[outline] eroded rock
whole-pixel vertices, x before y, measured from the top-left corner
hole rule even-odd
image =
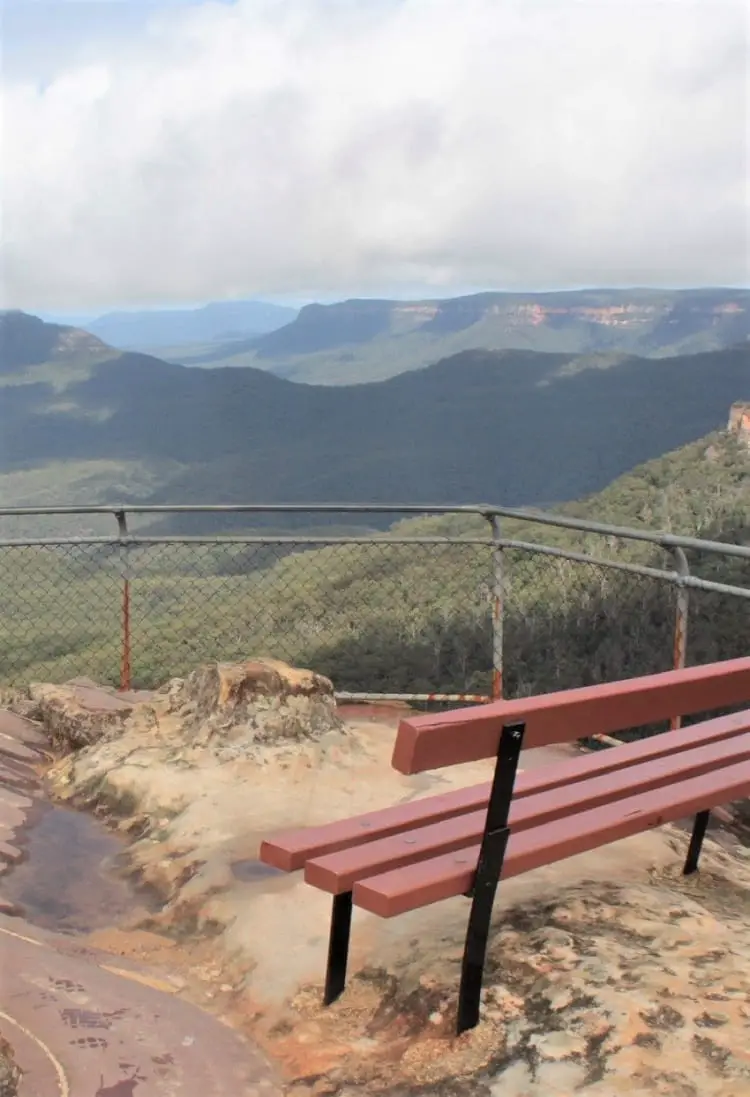
[[[314,1069],[325,1075],[331,1093],[370,1092],[393,1097],[419,1093],[420,1097],[573,1097],[614,1097],[619,1093],[647,1097],[729,1097],[750,1091],[750,978],[749,873],[717,847],[706,850],[702,875],[686,879],[677,864],[652,875],[651,881],[621,885],[592,881],[545,890],[545,894],[498,912],[490,944],[479,1027],[457,1039],[455,1035],[456,985],[463,938],[446,913],[440,939],[414,938],[393,956],[394,966],[356,970],[343,997],[331,1008],[321,1008],[319,985],[302,988],[269,1034],[269,1048],[303,1079],[314,1046]]]
[[[262,658],[239,663],[212,663],[200,666],[186,680],[175,679],[165,688],[169,712],[180,717],[179,737],[195,746],[210,745],[224,758],[239,757],[254,747],[266,744],[275,746],[317,741],[329,731],[341,732],[344,725],[337,715],[333,684],[330,680],[310,670],[293,668],[278,660]]]
[[[142,697],[118,694],[113,690],[99,687],[87,680],[75,680],[62,685],[34,684],[28,688],[30,704],[26,714],[42,724],[54,748],[65,753],[89,746],[122,731],[127,721],[140,701],[148,699],[146,695]]]
[[[0,1097],[16,1097],[21,1077],[21,1072],[14,1059],[11,1047],[0,1034]]]
[[[261,837],[288,826],[311,825],[388,805],[432,789],[390,769],[393,729],[339,727],[330,681],[270,659],[237,664],[211,664],[168,686],[147,706],[136,706],[121,734],[65,760],[51,777],[75,796],[120,798],[123,825],[139,827],[129,854],[131,872],[164,896],[165,906],[149,927],[180,941],[199,941],[215,967],[208,978],[213,1006],[218,985],[238,1024],[247,1022],[299,1088],[344,1097],[368,1093],[384,1097],[573,1097],[734,1097],[750,1089],[750,923],[750,862],[744,849],[725,850],[709,835],[699,873],[685,879],[680,873],[689,834],[676,827],[662,828],[503,883],[489,950],[481,1024],[457,1040],[454,1034],[457,983],[467,916],[466,902],[438,904],[386,924],[358,910],[348,990],[332,1008],[320,1005],[330,899],[298,878],[260,874],[255,870]],[[487,768],[476,765],[460,775],[441,774],[440,789],[487,780]]]

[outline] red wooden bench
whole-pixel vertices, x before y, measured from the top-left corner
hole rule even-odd
[[[405,775],[482,759],[497,759],[493,781],[323,825],[285,832],[261,843],[260,859],[288,873],[303,869],[306,882],[333,895],[333,901],[324,1002],[330,1005],[344,990],[353,904],[387,919],[456,895],[471,898],[459,996],[458,1033],[477,1025],[487,941],[498,881],[670,822],[696,816],[683,872],[695,872],[712,808],[750,795],[750,710],[720,717],[516,775],[521,750],[574,741],[672,718],[750,702],[750,657],[617,682],[407,719],[399,725],[393,756],[393,767]]]

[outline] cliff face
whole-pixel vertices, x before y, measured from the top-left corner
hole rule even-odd
[[[210,355],[213,364],[255,365],[286,378],[309,384],[345,384],[379,380],[428,365],[465,350],[519,350],[584,355],[612,352],[649,358],[701,353],[744,344],[750,336],[750,289],[726,288],[667,290],[640,288],[608,288],[543,292],[486,292],[453,298],[408,301],[353,299],[329,305],[315,304],[303,308],[294,322],[257,340],[218,349]]]
[[[670,293],[653,290],[591,290],[528,294],[487,292],[457,298],[429,301],[350,300],[330,305],[313,304],[303,308],[294,322],[256,341],[258,358],[312,353],[343,346],[366,343],[378,338],[422,333],[432,337],[453,335],[481,324],[483,341],[475,345],[493,348],[499,338],[499,347],[506,345],[501,336],[517,337],[519,332],[548,327],[559,334],[561,329],[577,328],[580,342],[587,347],[598,329],[614,329],[631,334],[634,345],[645,337],[654,352],[684,339],[721,334],[721,341],[725,346],[747,333],[750,298],[746,291],[695,290]]]
[[[750,447],[750,402],[736,402],[730,409],[728,427],[728,431],[734,434],[743,442]]]

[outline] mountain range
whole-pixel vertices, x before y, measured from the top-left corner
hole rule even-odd
[[[347,384],[386,379],[466,350],[525,350],[568,354],[617,353],[654,357],[704,352],[741,342],[750,336],[750,290],[732,289],[657,290],[651,289],[599,289],[544,293],[485,293],[451,299],[414,301],[350,300],[330,305],[312,304],[303,308],[291,322],[259,336],[158,352],[160,357],[192,366],[254,366],[291,380],[315,384]],[[90,329],[101,336],[101,329]]]
[[[254,368],[187,369],[148,355],[117,351],[86,332],[49,324],[22,312],[0,314],[0,489],[4,506],[33,501],[41,481],[64,502],[100,502],[209,503],[290,502],[456,503],[481,500],[509,505],[546,505],[597,491],[629,468],[724,426],[730,405],[750,390],[750,356],[747,342],[703,353],[650,359],[618,352],[578,355],[520,350],[469,350],[381,382],[337,387],[302,385]]]
[[[71,322],[117,348],[153,351],[188,344],[218,343],[258,336],[272,331],[293,321],[297,315],[296,309],[260,301],[223,301],[210,303],[199,308],[161,309],[110,312],[100,316],[80,317]],[[48,317],[54,323],[56,317]]]

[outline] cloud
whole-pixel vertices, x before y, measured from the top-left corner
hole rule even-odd
[[[76,308],[265,294],[370,293],[375,287],[477,285],[520,288],[591,284],[722,284],[748,282],[748,94],[750,5],[744,0],[409,0],[242,0],[155,9],[143,32],[128,40],[98,41],[97,55],[62,68],[42,87],[15,74],[3,89],[3,280],[6,305]]]

